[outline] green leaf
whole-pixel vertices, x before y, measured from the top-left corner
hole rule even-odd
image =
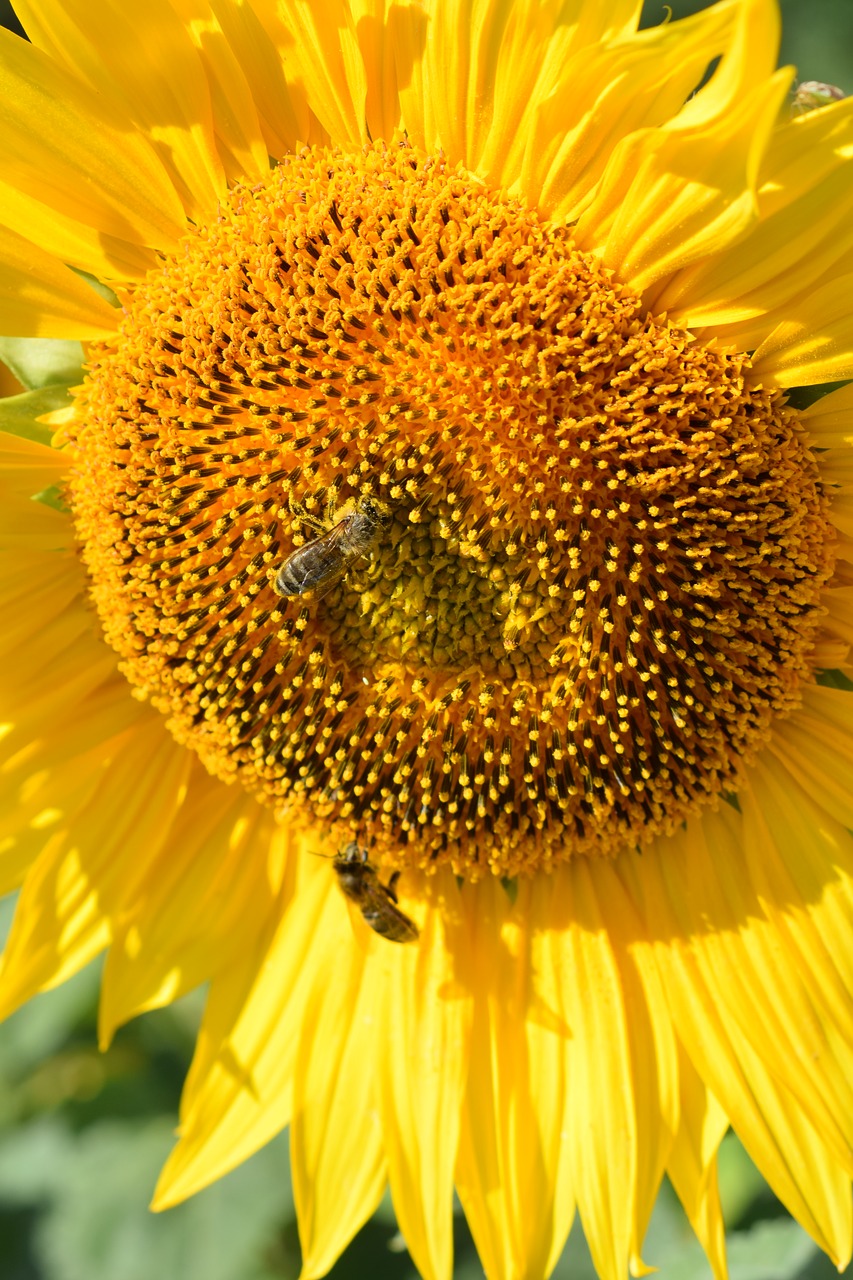
[[[798,1280],[818,1252],[817,1247],[798,1224],[786,1217],[759,1223],[748,1232],[736,1233],[728,1238],[728,1255],[730,1280]]]
[[[59,1052],[81,1027],[88,1023],[97,1004],[101,965],[96,961],[53,990],[39,994],[5,1021],[0,1039],[0,1124],[6,1102],[4,1085],[17,1092],[23,1079],[30,1076],[51,1055]]]
[[[276,1255],[276,1275],[298,1277],[299,1257],[282,1249],[293,1214],[287,1141],[278,1138],[241,1167],[181,1206],[162,1214],[152,1214],[147,1206],[160,1168],[174,1142],[173,1121],[162,1116],[145,1124],[101,1122],[77,1135],[60,1186],[36,1229],[35,1252],[49,1280],[150,1280],[154,1275],[192,1280],[270,1280],[269,1256]]]
[[[0,400],[0,429],[14,435],[49,445],[55,431],[49,425],[36,421],[38,417],[66,406],[70,403],[68,387],[64,385],[51,385]]]
[[[787,402],[794,408],[801,412],[828,394],[847,384],[847,379],[836,382],[819,384],[806,387],[793,387],[786,392]]]
[[[724,1220],[730,1230],[743,1220],[745,1215],[767,1191],[766,1182],[734,1133],[728,1133],[721,1144],[718,1154],[718,1172],[721,1204]]]
[[[67,1174],[67,1166],[73,1151],[74,1139],[64,1124],[55,1117],[45,1117],[0,1136],[0,1202],[24,1206],[36,1205],[60,1191]]]
[[[576,1216],[568,1241],[552,1274],[552,1280],[597,1280],[597,1275],[579,1217]]]
[[[60,339],[0,337],[0,360],[8,366],[19,381],[30,390],[55,385],[74,385],[82,379],[83,348],[80,342]]]
[[[120,306],[119,300],[115,292],[106,284],[100,280],[94,275],[81,269],[72,267],[72,269],[79,277],[85,281],[106,301],[112,306],[118,309]]]
[[[642,1255],[647,1264],[660,1269],[660,1273],[670,1280],[712,1280],[712,1273],[704,1253],[694,1234],[684,1211],[670,1183],[665,1180],[660,1189],[646,1237],[643,1244]]]
[[[817,682],[821,686],[849,691],[853,690],[853,682],[839,670],[825,670],[818,673],[816,678]]]

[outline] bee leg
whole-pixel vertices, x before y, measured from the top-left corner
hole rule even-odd
[[[335,518],[335,513],[339,505],[340,495],[340,482],[331,484],[328,488],[326,493],[325,516],[326,526],[329,527],[336,523]]]
[[[396,891],[396,886],[401,874],[401,870],[396,870],[391,876],[386,886],[384,886],[388,895],[394,903],[397,903],[398,899]]]
[[[288,500],[288,507],[290,514],[296,521],[309,526],[319,535],[327,531],[328,525],[325,519],[311,514],[306,508],[304,503],[295,499],[291,495]]]

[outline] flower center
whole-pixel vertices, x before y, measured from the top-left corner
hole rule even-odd
[[[115,340],[94,350],[79,405],[71,500],[101,622],[129,680],[167,716],[171,732],[224,781],[238,780],[291,821],[307,810],[330,830],[330,853],[354,837],[396,866],[450,863],[459,875],[516,874],[577,854],[613,853],[672,830],[695,807],[737,784],[743,764],[767,739],[773,719],[795,706],[815,634],[818,594],[830,571],[832,542],[813,460],[781,395],[747,382],[748,358],[701,345],[645,308],[591,256],[574,248],[570,230],[407,145],[352,155],[314,149],[286,159],[259,188],[237,188],[215,223],[189,231],[180,251],[133,292]],[[321,588],[278,595],[273,584],[297,581],[293,552],[316,538],[306,560],[333,558]],[[360,554],[345,517],[381,511]]]

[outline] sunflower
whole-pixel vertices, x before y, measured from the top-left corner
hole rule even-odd
[[[726,1274],[715,1152],[731,1124],[783,1204],[841,1268],[850,1257],[853,1154],[853,684],[853,384],[804,405],[789,390],[853,378],[853,101],[791,111],[792,69],[775,70],[779,20],[774,0],[723,0],[692,17],[638,32],[639,0],[507,0],[477,7],[452,0],[152,0],[136,7],[90,0],[18,0],[29,42],[2,32],[0,285],[7,334],[84,341],[85,364],[56,387],[9,402],[2,441],[2,890],[21,889],[2,974],[2,1012],[61,982],[106,948],[99,1024],[104,1045],[121,1023],[207,982],[206,1009],[156,1207],[170,1206],[226,1172],[288,1124],[305,1279],[323,1275],[389,1187],[416,1268],[430,1280],[451,1276],[454,1185],[489,1279],[548,1276],[579,1212],[601,1278],[646,1272],[641,1246],[659,1184],[668,1173],[718,1278]]]

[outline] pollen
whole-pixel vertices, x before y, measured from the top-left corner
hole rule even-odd
[[[353,839],[391,867],[449,865],[464,878],[529,873],[575,856],[610,856],[642,846],[733,789],[779,718],[797,706],[820,622],[819,594],[832,569],[833,541],[817,471],[794,411],[751,377],[747,355],[704,344],[648,310],[561,226],[434,155],[376,145],[354,155],[315,148],[287,158],[257,188],[236,187],[214,221],[190,229],[180,249],[127,296],[116,339],[94,346],[77,403],[69,497],[98,615],[127,679],[216,777],[244,786],[285,821],[315,821],[334,853]],[[281,565],[310,542],[339,559],[324,589],[281,597],[274,587]],[[346,555],[346,515],[370,498],[386,516],[365,553]]]

